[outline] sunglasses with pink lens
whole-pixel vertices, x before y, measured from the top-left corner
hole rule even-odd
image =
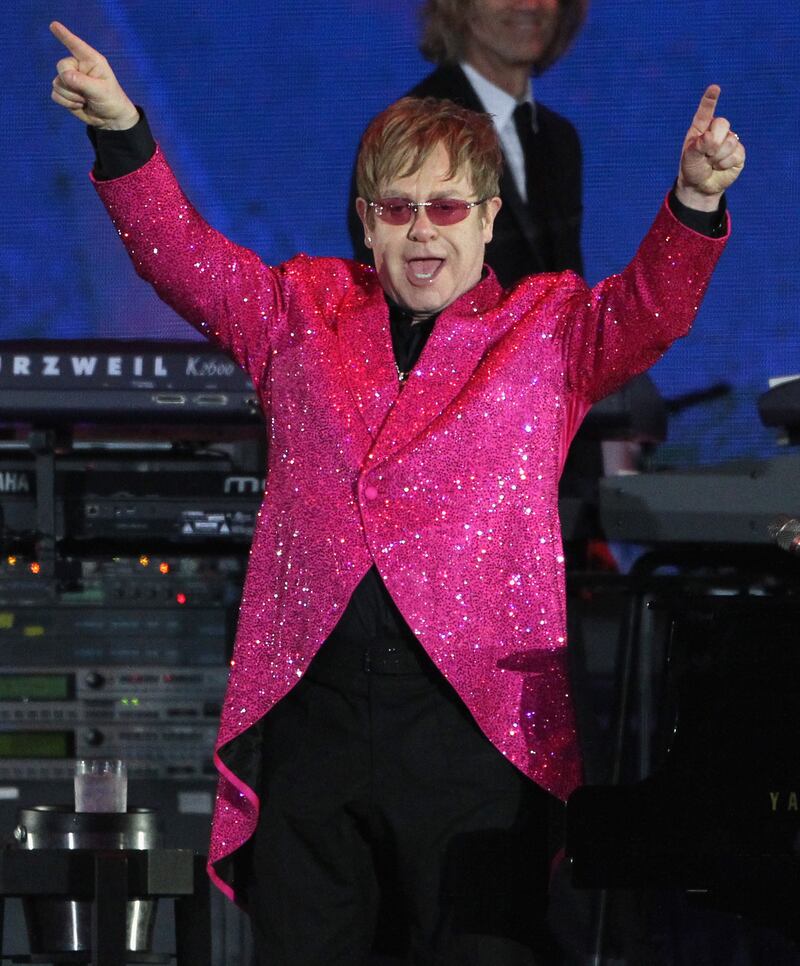
[[[465,219],[471,209],[485,202],[486,198],[470,202],[459,199],[447,198],[436,199],[422,202],[415,202],[400,198],[387,198],[367,203],[381,221],[391,225],[407,225],[420,209],[425,209],[427,216],[431,223],[437,226],[445,226],[455,224]]]

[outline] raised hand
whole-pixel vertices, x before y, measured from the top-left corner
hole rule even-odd
[[[683,143],[676,193],[680,201],[690,207],[706,210],[716,210],[721,195],[736,179],[744,167],[745,150],[738,137],[732,130],[727,119],[714,116],[721,89],[716,85],[710,85],[704,93]]]
[[[57,63],[57,76],[53,79],[51,99],[88,125],[107,130],[123,130],[134,126],[139,118],[138,111],[118,82],[106,59],[97,51],[59,22],[52,22],[50,26],[51,33],[69,50],[69,55]]]

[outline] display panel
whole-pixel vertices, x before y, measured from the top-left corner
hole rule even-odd
[[[73,756],[73,733],[69,731],[20,731],[6,732],[0,731],[0,759],[21,759],[68,758]]]
[[[0,701],[52,701],[67,700],[73,696],[73,684],[74,676],[70,674],[2,674],[0,678]]]

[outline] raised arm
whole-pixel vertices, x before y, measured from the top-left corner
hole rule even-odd
[[[285,313],[283,274],[265,265],[255,253],[234,243],[208,225],[186,198],[161,152],[157,152],[130,173],[105,180],[92,179],[126,247],[138,274],[155,288],[158,295],[180,315],[235,358],[258,384],[265,370],[276,325]],[[107,138],[124,139],[140,120],[139,112],[117,80],[105,57],[61,24],[55,21],[49,28],[70,54],[58,62],[51,99]]]
[[[714,84],[705,91],[683,143],[675,195],[682,205],[697,212],[712,212],[707,228],[716,222],[720,230],[704,232],[689,221],[682,223],[683,215],[665,204],[628,267],[620,274],[605,279],[589,290],[577,289],[568,308],[562,312],[565,360],[570,382],[582,404],[593,402],[616,390],[623,382],[654,364],[674,341],[688,333],[727,237],[728,217],[721,203],[723,193],[736,179],[744,166],[744,149],[726,119],[713,117],[721,90]]]

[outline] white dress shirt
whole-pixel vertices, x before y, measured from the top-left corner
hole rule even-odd
[[[508,167],[522,198],[527,202],[525,164],[523,152],[513,119],[513,113],[519,101],[489,81],[465,61],[460,65],[487,113],[491,116],[499,137]],[[531,81],[529,80],[526,94],[522,101],[531,102],[533,115],[533,127],[536,131],[536,110]]]

